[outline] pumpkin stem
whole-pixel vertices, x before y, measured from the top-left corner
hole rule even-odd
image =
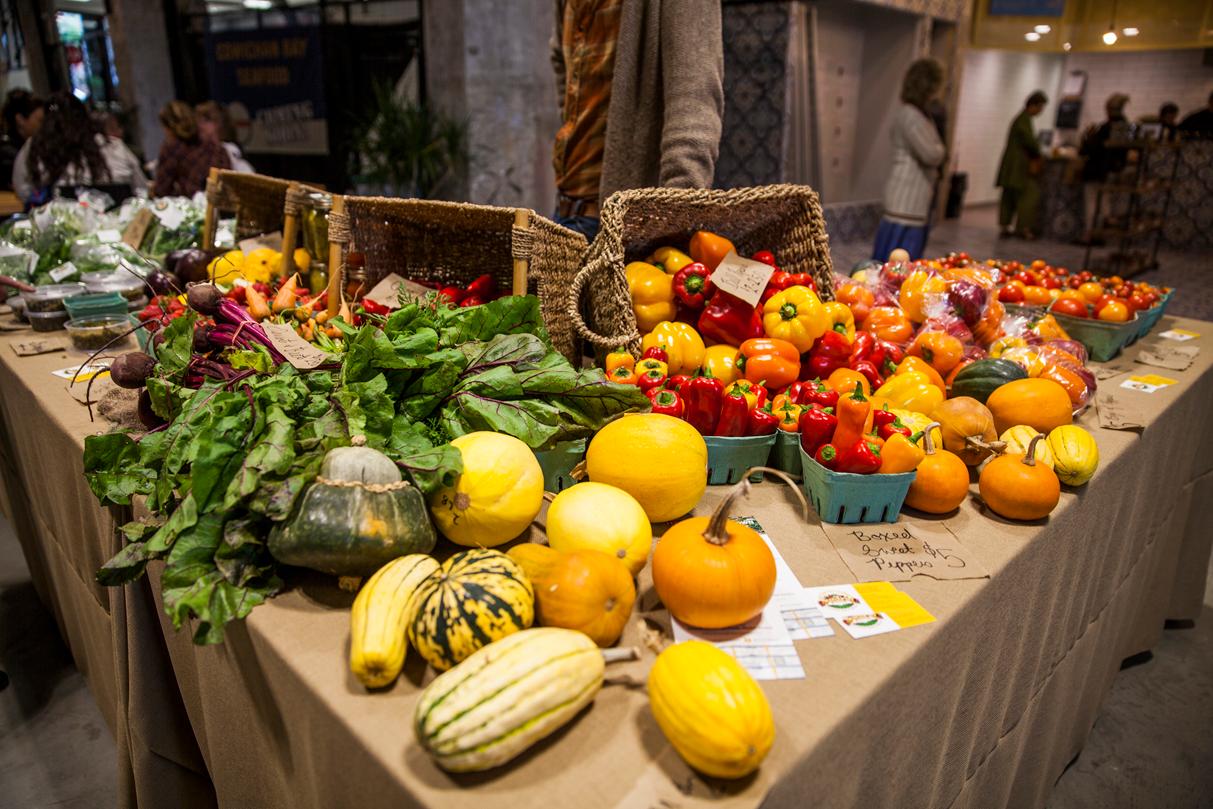
[[[941,424],[937,421],[933,421],[926,426],[923,434],[924,448],[925,455],[932,455],[936,453],[936,450],[932,436],[932,432],[936,429],[941,428]]]
[[[1007,446],[1005,442],[999,440],[987,442],[978,436],[966,436],[965,440],[968,445],[992,452],[996,454],[1001,454],[1005,452]]]
[[[551,503],[555,499],[556,495],[554,492],[544,491],[543,495],[543,499],[549,503]]]
[[[1028,446],[1022,463],[1028,466],[1035,466],[1036,461],[1035,454],[1036,447],[1040,441],[1046,439],[1045,435],[1039,433],[1033,437]]]
[[[639,660],[641,656],[640,651],[637,647],[625,647],[621,648],[614,648],[601,650],[602,657],[607,664],[632,660]]]
[[[763,466],[756,466],[748,469],[744,472],[740,481],[732,487],[713,512],[703,537],[715,545],[725,545],[728,541],[727,523],[732,505],[737,498],[748,494],[751,488],[749,478],[752,473],[759,471],[779,477],[791,487],[801,502],[803,517],[807,522],[809,511],[807,500],[793,479],[783,471]]]

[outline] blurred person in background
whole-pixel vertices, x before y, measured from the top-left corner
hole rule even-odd
[[[911,64],[904,77],[901,92],[901,103],[893,123],[891,135],[893,145],[892,168],[884,190],[884,211],[875,242],[873,258],[878,261],[886,261],[893,250],[900,248],[907,252],[911,260],[922,257],[928,235],[928,220],[933,193],[947,151],[929,111],[943,87],[944,75],[942,65],[934,59],[920,59]]]
[[[1046,94],[1038,90],[1029,95],[1022,110],[1011,123],[1000,165],[996,185],[1001,188],[999,215],[1000,236],[1018,235],[1028,240],[1035,239],[1039,212],[1040,191],[1038,177],[1043,168],[1042,152],[1031,120],[1042,112],[1048,101]]]
[[[154,196],[190,196],[204,190],[209,171],[212,167],[231,169],[231,160],[219,140],[209,141],[200,137],[194,109],[187,103],[173,100],[162,109],[158,118],[165,131],[165,139],[157,159],[153,192]]]
[[[225,108],[215,101],[206,101],[196,106],[195,111],[199,135],[204,140],[220,143],[228,155],[233,170],[245,173],[254,173],[254,168],[244,157],[240,148],[235,142],[234,129]]]
[[[44,114],[44,105],[42,100],[32,95],[28,90],[17,88],[9,92],[5,98],[1,114],[3,121],[3,137],[0,141],[0,174],[7,189],[11,190],[11,180],[16,155],[23,145],[37,130],[41,124]]]
[[[1184,138],[1202,138],[1206,139],[1213,138],[1213,91],[1208,97],[1206,107],[1190,114],[1183,119],[1178,128]]]
[[[555,30],[550,44],[562,121],[552,152],[558,196],[555,221],[592,239],[599,229],[599,205],[616,190],[645,187],[708,188],[712,184],[722,125],[723,103],[723,48],[720,0],[555,0]]]
[[[1095,236],[1096,218],[1096,208],[1099,201],[1098,194],[1100,186],[1124,169],[1128,161],[1128,149],[1114,144],[1129,137],[1129,124],[1124,112],[1130,98],[1122,93],[1113,93],[1105,102],[1106,120],[1098,126],[1092,125],[1084,135],[1079,153],[1084,159],[1083,170],[1085,217],[1088,226],[1084,242],[1101,244],[1102,240]],[[1115,200],[1105,194],[1099,217],[1106,217],[1113,212]]]
[[[1178,105],[1173,102],[1166,102],[1159,107],[1158,120],[1161,126],[1159,138],[1162,141],[1172,141],[1176,139],[1178,130],[1178,117],[1179,109]]]
[[[45,106],[45,117],[40,128],[23,146],[16,157],[12,175],[14,192],[29,206],[41,204],[52,198],[56,190],[99,185],[125,185],[135,192],[147,189],[147,180],[140,167],[138,159],[121,139],[107,137],[81,101],[67,91],[51,95]]]

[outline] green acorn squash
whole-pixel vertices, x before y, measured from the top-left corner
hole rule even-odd
[[[984,404],[994,391],[1008,382],[1027,378],[1028,374],[1018,363],[1004,359],[979,359],[961,369],[952,381],[950,396],[955,397],[967,396],[975,399]]]
[[[310,568],[335,575],[361,576],[370,574],[391,560],[404,555],[430,552],[437,541],[424,496],[416,487],[404,480],[393,462],[377,450],[365,447],[346,447],[332,450],[325,456],[320,474],[302,493],[291,516],[271,531],[268,544],[271,554],[282,563]]]

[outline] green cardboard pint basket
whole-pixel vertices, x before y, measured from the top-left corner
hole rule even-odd
[[[1141,327],[1140,316],[1136,314],[1133,319],[1123,323],[1110,322],[1093,319],[1076,317],[1053,311],[1051,305],[1050,310],[1058,322],[1071,338],[1083,344],[1087,349],[1091,360],[1099,362],[1106,362],[1119,354],[1123,347],[1131,343],[1138,335]]]
[[[814,508],[824,522],[840,524],[895,522],[916,473],[912,471],[898,474],[873,474],[867,475],[837,472],[827,469],[801,449],[800,456],[803,477],[802,486]]]
[[[704,436],[708,454],[708,485],[734,484],[740,481],[746,470],[753,467],[766,465],[777,435],[730,437],[720,436]],[[751,482],[759,482],[764,478],[760,472],[750,477]]]
[[[557,443],[552,449],[534,451],[544,476],[544,489],[557,494],[577,483],[571,472],[585,456],[587,443],[585,439]]]
[[[774,468],[787,473],[795,475],[801,474],[800,448],[800,433],[779,430],[776,435],[776,440],[771,454],[770,465]]]
[[[1140,325],[1138,336],[1143,337],[1149,333],[1157,324],[1165,312],[1166,308],[1174,294],[1174,288],[1163,296],[1157,305],[1147,310],[1139,311],[1137,317],[1139,321]]]

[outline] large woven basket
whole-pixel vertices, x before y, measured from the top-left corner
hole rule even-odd
[[[285,229],[289,214],[298,214],[298,194],[301,189],[321,190],[321,187],[279,179],[257,174],[218,169],[212,169],[208,178],[206,191],[207,207],[202,247],[209,249],[214,246],[215,226],[220,212],[234,213],[236,217],[236,236],[238,240]],[[287,195],[294,188],[296,193]]]
[[[429,281],[465,286],[482,274],[491,274],[501,290],[539,296],[543,319],[555,349],[573,361],[579,361],[579,346],[573,326],[564,314],[564,302],[587,245],[585,238],[529,210],[461,203],[395,198],[336,196],[329,217],[329,239],[331,247],[340,246],[343,266],[345,251],[354,250],[365,254],[369,285],[373,285],[392,272],[410,280]]]
[[[643,259],[659,246],[668,245],[684,248],[695,231],[706,230],[728,237],[744,256],[765,248],[774,252],[782,270],[793,273],[808,272],[814,276],[822,299],[833,299],[832,270],[824,219],[817,194],[807,186],[785,184],[728,190],[649,188],[616,192],[606,201],[601,214],[601,228],[571,286],[566,305],[567,315],[578,335],[592,343],[597,354],[623,345],[638,353],[641,339],[634,316],[624,270],[627,262]]]

